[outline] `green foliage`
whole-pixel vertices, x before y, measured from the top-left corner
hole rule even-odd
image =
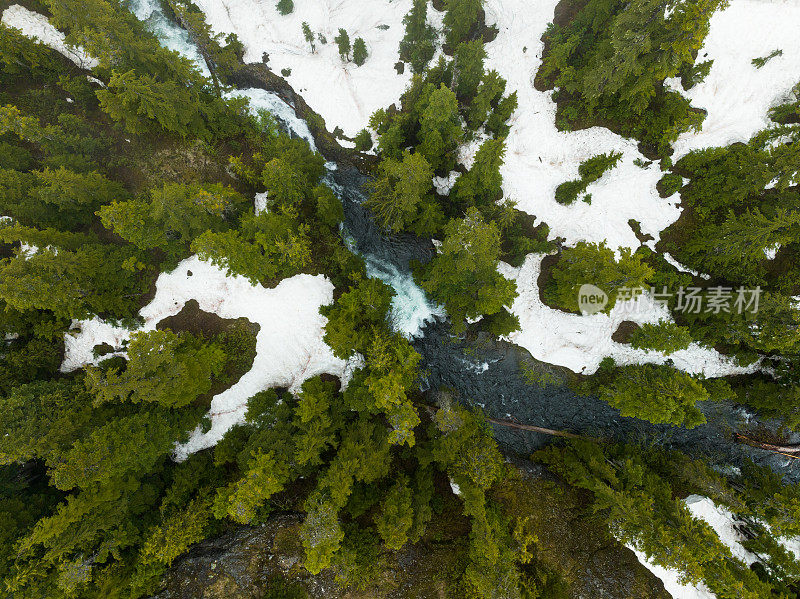
[[[276,5],[276,8],[279,13],[284,16],[291,14],[294,10],[294,4],[293,0],[279,0]]]
[[[470,99],[475,96],[484,74],[484,69],[483,64],[486,54],[482,39],[472,41],[459,43],[455,50],[455,63],[457,67],[456,91],[457,95],[462,101]]]
[[[464,206],[485,206],[495,204],[502,196],[502,176],[499,171],[503,164],[506,150],[505,139],[489,139],[483,142],[476,153],[473,165],[469,171],[458,178],[450,196]]]
[[[692,341],[689,329],[668,321],[661,320],[657,324],[643,323],[632,334],[630,340],[631,346],[636,349],[654,350],[669,355],[677,351],[688,348]]]
[[[452,154],[456,149],[463,136],[463,130],[459,121],[458,102],[455,94],[447,87],[443,85],[432,92],[419,120],[420,125],[418,150],[436,171],[446,171],[451,170],[455,163]]]
[[[276,460],[272,451],[264,455],[259,448],[252,456],[241,478],[226,488],[219,489],[214,501],[213,511],[217,518],[228,516],[236,522],[243,524],[248,524],[254,521],[260,507],[273,495],[283,489],[289,475],[288,466],[284,463]]]
[[[667,173],[658,181],[658,186],[660,193],[663,197],[670,197],[679,191],[683,186],[683,177],[674,173]]]
[[[368,56],[368,52],[365,41],[359,37],[354,40],[353,46],[353,62],[358,66],[362,66],[366,60]]]
[[[339,28],[338,34],[334,39],[334,41],[337,45],[340,57],[344,61],[349,60],[351,48],[351,43],[347,31],[343,28]]]
[[[690,428],[706,422],[705,417],[696,406],[697,402],[701,402],[709,399],[709,393],[699,381],[687,374],[664,365],[644,364],[619,367],[607,374],[601,374],[595,390],[600,398],[619,410],[622,416],[635,417],[655,423],[666,423],[676,426]]]
[[[631,445],[601,445],[582,440],[571,442],[564,448],[549,447],[537,453],[536,457],[562,476],[572,485],[590,491],[593,497],[592,507],[607,522],[610,532],[623,542],[634,546],[656,564],[681,571],[687,582],[703,582],[718,596],[733,596],[751,599],[770,596],[770,585],[764,582],[740,560],[734,557],[709,525],[693,516],[675,493],[667,477],[674,473],[692,471],[698,476],[689,482],[687,492],[708,494],[709,487],[724,488],[724,482],[706,467],[689,461],[678,454],[669,454],[656,449]]]
[[[338,358],[347,359],[355,352],[364,353],[370,345],[376,332],[384,327],[390,307],[391,299],[394,293],[390,286],[377,279],[372,278],[364,280],[344,293],[333,305],[321,307],[320,311],[328,320],[324,339]]]
[[[768,62],[772,59],[783,55],[783,51],[780,49],[775,49],[767,55],[763,57],[759,57],[752,59],[751,63],[758,69],[762,68]]]
[[[308,23],[304,21],[302,24],[302,30],[304,37],[306,41],[309,45],[313,54],[316,50],[315,41],[315,37]]]
[[[483,5],[483,0],[445,0],[445,7],[446,12],[443,20],[445,31],[447,44],[454,48],[460,42],[465,40],[472,27],[476,22],[480,11]]]
[[[557,99],[559,103],[558,119],[563,129],[573,122],[585,122],[585,118],[608,122],[624,135],[636,137],[661,155],[668,153],[669,145],[681,132],[698,128],[704,115],[691,109],[689,102],[678,93],[663,90],[663,81],[692,67],[696,54],[708,32],[711,15],[725,4],[725,0],[693,0],[668,11],[658,0],[639,0],[626,4],[605,0],[590,0],[567,24],[550,26],[546,34],[548,48],[537,77],[549,87],[558,88]]]
[[[451,319],[455,332],[463,332],[466,326],[466,320],[480,316],[496,314],[512,302],[516,294],[515,284],[498,273],[497,268],[500,251],[500,232],[493,222],[487,223],[475,208],[470,208],[464,218],[451,220],[444,228],[445,237],[439,252],[430,262],[416,273],[421,286],[437,301],[445,306]]]
[[[220,374],[225,363],[225,354],[218,346],[204,343],[188,333],[178,335],[167,329],[145,332],[133,332],[128,347],[126,369],[121,372],[116,368],[87,368],[87,386],[95,395],[97,404],[114,401],[129,401],[133,403],[152,402],[165,407],[183,407],[210,390],[212,378]]]
[[[423,72],[435,53],[436,47],[436,31],[427,21],[427,0],[414,0],[411,11],[403,18],[405,33],[400,43],[399,50],[400,59],[410,64],[412,72],[417,74]]]
[[[579,194],[585,191],[588,185],[600,179],[605,172],[611,169],[618,163],[622,156],[620,152],[613,152],[596,155],[582,162],[579,166],[579,171],[580,179],[566,182],[559,185],[556,190],[555,195],[556,201],[564,205],[568,205],[574,202]]]
[[[249,279],[254,285],[265,281],[292,276],[308,266],[311,262],[311,242],[308,225],[299,223],[289,216],[262,211],[259,215],[247,214],[242,219],[240,230],[231,230],[218,233],[207,231],[195,239],[190,247],[202,260],[207,260],[231,273],[242,275]]]
[[[603,311],[608,313],[615,304],[620,290],[624,288],[631,289],[639,288],[646,284],[654,270],[642,261],[638,254],[631,254],[630,249],[624,247],[619,250],[620,258],[616,261],[614,252],[603,243],[597,244],[579,242],[574,248],[564,248],[552,272],[552,279],[543,291],[544,297],[550,304],[569,311],[579,311],[578,294],[579,288],[584,284],[592,284],[604,291],[610,299]]]
[[[355,146],[355,150],[363,152],[371,150],[373,146],[373,142],[372,137],[370,133],[367,129],[363,129],[358,132],[354,139]]]
[[[52,229],[38,230],[15,225],[0,229],[0,241],[8,243],[24,243],[38,247],[30,256],[21,250],[14,257],[0,260],[0,298],[16,310],[45,309],[62,318],[83,318],[93,314],[109,313],[121,317],[131,316],[134,311],[136,295],[143,291],[141,278],[135,273],[124,269],[123,265],[131,254],[124,248],[99,243],[93,237],[76,234],[60,233]]]
[[[444,218],[439,207],[433,200],[431,179],[433,175],[433,170],[423,155],[418,153],[412,154],[406,151],[400,161],[388,157],[379,164],[377,177],[370,185],[371,194],[366,204],[374,214],[378,224],[391,233],[409,230],[419,235],[433,235],[441,228]]]
[[[120,236],[143,250],[159,249],[176,261],[187,253],[188,245],[204,231],[224,231],[231,221],[242,209],[247,200],[230,188],[219,184],[207,185],[192,185],[169,183],[162,187],[150,190],[149,198],[126,201],[114,201],[97,211],[104,226],[115,231]]]
[[[406,478],[401,477],[395,483],[383,500],[380,511],[375,517],[375,522],[377,530],[386,547],[392,550],[397,550],[403,547],[408,540],[408,534],[413,524],[412,491]]]

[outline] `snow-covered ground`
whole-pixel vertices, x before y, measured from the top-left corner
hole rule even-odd
[[[623,321],[656,323],[660,320],[672,320],[667,309],[646,296],[617,303],[609,314],[578,315],[551,308],[540,301],[538,282],[543,254],[529,254],[520,269],[501,263],[500,273],[516,282],[518,295],[510,309],[520,319],[520,330],[509,335],[509,340],[525,348],[538,360],[567,367],[578,373],[593,374],[603,358],[610,356],[619,364],[664,363],[668,357],[659,352],[633,349],[630,345],[614,342],[611,337]],[[689,348],[674,353],[669,356],[676,368],[708,377],[713,377],[750,372],[756,367],[742,368],[716,351],[693,343]]]
[[[97,61],[86,53],[82,48],[76,48],[65,43],[65,35],[50,24],[46,16],[29,10],[16,4],[7,8],[2,15],[2,24],[21,30],[24,35],[34,38],[65,56],[80,68],[91,69],[97,65]]]
[[[503,175],[505,195],[518,201],[519,208],[548,223],[552,236],[564,237],[569,246],[580,240],[595,241],[608,240],[610,247],[639,247],[639,243],[628,224],[630,218],[641,223],[642,232],[658,239],[660,231],[679,218],[678,196],[661,200],[654,186],[662,174],[655,164],[645,170],[632,164],[635,158],[644,159],[633,142],[600,127],[574,132],[558,132],[555,126],[555,106],[548,93],[537,92],[532,83],[541,62],[542,45],[540,38],[552,16],[558,0],[531,3],[525,0],[486,0],[487,23],[495,23],[500,33],[487,47],[487,67],[495,69],[508,80],[508,91],[517,90],[520,108],[513,114]],[[767,124],[767,109],[788,93],[800,79],[800,47],[796,37],[800,27],[800,4],[796,0],[769,2],[753,0],[732,0],[730,7],[712,17],[710,34],[698,60],[716,59],[707,81],[687,92],[695,105],[710,111],[700,134],[685,134],[677,143],[678,156],[690,149],[745,140]],[[619,165],[586,190],[593,195],[591,205],[579,201],[565,208],[554,201],[554,190],[560,183],[577,177],[579,163],[593,155],[616,150],[624,154]],[[759,70],[749,62],[780,47],[784,53]]]
[[[785,100],[792,87],[800,81],[800,44],[797,39],[800,28],[800,2],[796,0],[732,0],[729,7],[712,15],[709,34],[698,57],[698,62],[714,59],[713,67],[705,81],[684,93],[696,107],[709,111],[701,132],[681,136],[675,146],[677,157],[693,149],[727,145],[739,141],[746,141],[754,134],[769,125],[768,109]],[[751,63],[752,59],[769,56],[774,50],[782,50],[782,55],[771,59],[759,70]]]
[[[278,14],[275,0],[195,0],[216,33],[236,33],[246,48],[245,61],[260,62],[265,51],[269,56],[269,66],[275,72],[292,69],[286,79],[325,120],[327,128],[331,132],[338,124],[347,135],[353,135],[366,126],[372,112],[396,102],[411,79],[408,67],[400,76],[393,67],[398,60],[398,45],[404,34],[402,20],[412,6],[412,0],[295,0],[293,13],[285,16]],[[334,40],[340,28],[346,28],[352,44],[358,36],[365,40],[369,55],[363,66],[341,60]],[[302,22],[307,22],[315,36],[322,34],[328,43],[315,40],[316,52],[312,53],[302,31]],[[428,17],[435,23],[440,23],[441,15],[430,8]]]
[[[222,270],[194,256],[181,262],[175,270],[159,275],[155,298],[139,312],[145,322],[141,330],[154,330],[158,322],[179,312],[190,299],[197,300],[201,309],[224,318],[244,317],[260,325],[253,367],[235,384],[212,399],[209,415],[212,422],[211,430],[205,434],[196,429],[188,443],[176,449],[176,456],[181,458],[195,451],[214,445],[228,429],[244,417],[247,399],[263,389],[281,386],[296,392],[305,380],[322,373],[329,373],[342,377],[346,376],[347,364],[335,357],[322,339],[326,320],[319,312],[319,307],[331,303],[333,296],[333,284],[324,277],[302,274],[283,280],[273,290],[251,285],[244,277],[226,275]],[[62,370],[70,371],[98,361],[92,355],[93,346],[107,342],[123,356],[122,342],[130,337],[131,330],[113,326],[96,318],[74,324],[81,328],[79,333],[65,336],[66,350]]]

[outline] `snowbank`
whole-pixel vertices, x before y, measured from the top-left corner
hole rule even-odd
[[[15,4],[7,8],[2,15],[2,24],[21,30],[24,35],[34,38],[66,57],[80,68],[89,70],[98,65],[97,60],[90,56],[81,48],[68,45],[65,41],[65,35],[50,24],[47,17],[39,13],[31,11],[19,5]]]
[[[567,367],[577,373],[590,374],[595,372],[603,358],[611,356],[618,364],[665,363],[668,357],[659,352],[634,349],[628,345],[615,342],[611,337],[623,321],[656,323],[660,320],[672,320],[668,310],[645,296],[617,303],[610,314],[577,315],[548,307],[540,300],[538,282],[543,254],[529,254],[520,269],[501,262],[499,270],[506,277],[516,282],[518,294],[510,309],[520,319],[520,330],[507,336],[510,341],[525,348],[538,360]],[[717,377],[754,371],[755,367],[742,368],[714,350],[693,344],[688,348],[669,355],[676,368],[694,374],[702,374],[707,377]]]
[[[645,160],[634,143],[600,127],[572,132],[558,132],[555,126],[555,106],[548,92],[538,92],[532,84],[541,62],[542,45],[540,39],[552,16],[558,0],[531,3],[525,0],[486,0],[487,23],[498,26],[499,36],[487,46],[487,68],[494,68],[508,80],[507,91],[517,90],[519,107],[512,117],[505,164],[502,170],[505,195],[517,201],[519,208],[549,223],[552,237],[564,237],[569,246],[581,240],[599,242],[607,239],[610,247],[637,247],[641,245],[628,224],[629,218],[640,222],[642,232],[658,239],[660,231],[679,218],[678,195],[661,200],[654,186],[662,174],[656,164],[643,169],[633,164],[634,158]],[[796,38],[800,25],[800,6],[795,0],[768,2],[753,0],[732,0],[730,7],[712,17],[710,33],[698,60],[716,59],[707,80],[686,93],[694,105],[710,111],[700,134],[684,134],[676,145],[677,157],[691,149],[745,140],[768,124],[767,109],[786,96],[793,85],[800,81],[800,48]],[[586,190],[592,195],[591,206],[579,200],[569,207],[554,202],[555,188],[562,182],[577,178],[579,163],[595,154],[613,151],[624,153],[619,164]],[[784,54],[771,60],[758,70],[749,61],[781,48]]]
[[[178,459],[215,444],[229,428],[243,419],[248,398],[265,388],[281,386],[296,392],[305,380],[322,373],[329,373],[342,377],[345,373],[346,363],[335,357],[322,339],[326,320],[319,312],[319,307],[332,302],[333,286],[325,277],[302,274],[283,280],[273,290],[251,285],[244,277],[226,275],[222,270],[194,256],[181,262],[174,271],[159,275],[155,298],[139,312],[145,322],[141,330],[154,330],[158,322],[179,312],[188,300],[198,300],[200,309],[227,318],[244,317],[260,325],[253,367],[233,386],[213,398],[209,414],[213,425],[206,435],[196,429],[188,443],[175,449]],[[107,342],[123,355],[121,344],[133,331],[110,325],[96,318],[78,323],[81,333],[65,336],[66,351],[62,371],[70,371],[97,360],[92,357],[92,347]]]
[[[660,231],[679,218],[678,195],[662,200],[654,187],[662,174],[656,164],[644,169],[633,164],[634,159],[647,160],[638,152],[635,141],[625,139],[607,129],[598,127],[572,132],[559,132],[555,125],[556,106],[549,92],[538,92],[532,83],[541,63],[542,46],[541,37],[552,18],[558,0],[546,0],[532,3],[526,0],[486,0],[486,24],[495,24],[499,31],[496,39],[486,45],[487,52],[486,69],[496,69],[508,82],[507,92],[517,91],[519,107],[510,120],[511,129],[507,139],[506,159],[502,171],[505,196],[518,202],[518,208],[549,224],[551,238],[563,237],[570,246],[581,240],[596,242],[607,240],[610,247],[638,247],[640,243],[628,223],[631,218],[640,223],[642,232],[658,239]],[[578,178],[578,165],[598,153],[620,151],[623,155],[618,165],[586,189],[592,196],[591,205],[578,200],[570,206],[561,206],[553,197],[559,183]]]
[[[800,81],[800,47],[797,36],[800,29],[800,4],[795,0],[732,0],[728,8],[713,14],[710,25],[710,31],[698,56],[698,62],[714,59],[714,63],[706,80],[683,94],[691,100],[693,105],[708,110],[701,133],[682,135],[675,145],[676,158],[693,149],[727,145],[739,141],[747,141],[753,134],[770,125],[768,109],[784,100],[794,85]],[[759,70],[751,63],[752,59],[770,55],[776,49],[784,53],[771,59]]]
[[[293,13],[285,16],[278,14],[273,0],[194,0],[215,32],[236,33],[246,48],[244,59],[249,62],[261,62],[263,53],[269,54],[269,66],[275,72],[292,69],[286,79],[311,107],[325,119],[328,131],[340,126],[347,135],[353,135],[366,126],[370,115],[377,109],[386,107],[398,100],[411,78],[408,66],[402,76],[396,73],[394,66],[398,59],[398,45],[404,34],[402,19],[411,8],[412,0],[295,0]],[[346,29],[352,44],[358,36],[365,40],[370,55],[361,67],[341,60],[334,40],[340,27]],[[315,36],[321,34],[328,40],[325,45],[315,38],[316,52],[312,53],[302,31],[302,22],[307,22]],[[429,7],[429,20],[441,22],[440,14]]]
[[[658,578],[663,582],[665,590],[675,599],[716,599],[716,595],[711,592],[705,584],[701,582],[697,585],[689,584],[684,584],[680,582],[681,572],[663,567],[656,564],[649,560],[644,553],[628,545],[625,545],[634,553],[641,564],[647,568]]]

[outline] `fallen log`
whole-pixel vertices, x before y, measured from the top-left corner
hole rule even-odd
[[[774,444],[758,441],[740,433],[735,433],[734,437],[737,442],[745,444],[796,459],[800,459],[800,445],[782,445]]]
[[[495,424],[507,427],[536,432],[553,436],[576,439],[591,439],[588,437],[573,433],[529,425],[522,424],[511,421],[495,419],[486,417],[487,421]]]

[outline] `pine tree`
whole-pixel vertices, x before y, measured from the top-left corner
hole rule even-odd
[[[666,423],[687,428],[691,428],[705,422],[705,418],[695,404],[706,400],[710,397],[703,385],[689,375],[662,365],[645,364],[620,367],[614,371],[610,383],[599,386],[598,393],[599,397],[620,410],[621,415],[638,418],[655,423]]]
[[[441,224],[442,216],[432,220],[434,228],[429,229],[431,218],[426,223],[420,219],[428,205],[437,210],[432,199],[432,180],[433,170],[421,154],[412,154],[407,151],[403,154],[402,162],[387,157],[380,163],[378,176],[371,186],[371,194],[366,204],[374,214],[378,223],[387,231],[394,233],[411,230],[421,235],[433,234]]]
[[[368,53],[366,45],[363,39],[359,37],[355,41],[353,45],[353,62],[358,66],[362,66],[368,57]]]
[[[436,31],[427,21],[427,10],[428,0],[414,0],[411,11],[402,19],[405,27],[405,34],[399,45],[400,59],[410,64],[413,73],[422,73],[434,55],[436,47]]]
[[[463,136],[463,130],[461,126],[456,95],[442,84],[439,89],[434,90],[431,94],[428,102],[421,114],[418,150],[436,171],[446,171],[451,169],[455,161],[451,154],[455,151]]]
[[[279,0],[276,5],[276,8],[279,13],[284,16],[288,15],[292,13],[294,9],[294,4],[293,0]]]
[[[483,6],[483,0],[446,0],[445,5],[446,13],[444,17],[444,22],[447,44],[454,48],[460,42],[465,40],[470,30],[477,20],[479,14]]]
[[[168,407],[184,407],[210,389],[212,378],[220,374],[225,363],[225,354],[218,346],[204,344],[188,333],[178,335],[166,329],[146,332],[136,332],[131,335],[127,355],[128,360],[125,370],[92,368],[87,369],[87,384],[95,395],[97,404],[113,401],[129,401],[133,403],[152,402]]]
[[[339,27],[338,34],[334,39],[334,41],[337,45],[341,60],[345,61],[349,60],[349,57],[351,49],[351,45],[348,33],[345,29]]]
[[[623,288],[634,289],[643,287],[653,273],[653,269],[643,263],[638,255],[632,255],[629,248],[621,248],[619,262],[615,258],[614,252],[603,243],[597,244],[579,242],[575,247],[564,249],[552,272],[552,281],[544,290],[544,297],[550,303],[563,309],[577,312],[580,308],[578,295],[579,289],[583,284],[592,284],[608,294],[608,303],[602,311],[608,313],[616,303],[619,290]]]
[[[459,177],[450,195],[463,207],[474,205],[482,206],[493,204],[502,197],[502,176],[499,172],[504,160],[505,150],[505,139],[487,139],[477,151],[472,168],[465,174]]]
[[[410,530],[414,522],[414,512],[412,508],[412,491],[405,476],[401,476],[387,494],[381,504],[381,511],[374,517],[377,530],[386,547],[391,550],[399,550],[406,544]]]
[[[314,34],[310,28],[309,24],[306,22],[302,22],[302,29],[305,40],[309,43],[312,53],[315,53],[315,38]]]
[[[484,75],[484,61],[486,54],[482,39],[459,43],[455,50],[456,80],[456,93],[463,102],[470,102],[477,93],[479,86]]]
[[[516,294],[515,284],[496,272],[500,251],[500,234],[494,222],[486,222],[476,208],[470,208],[464,218],[451,220],[444,228],[445,237],[437,255],[418,273],[420,284],[434,299],[445,306],[453,324],[453,330],[458,333],[466,330],[466,319],[499,312],[505,305],[510,305]]]

